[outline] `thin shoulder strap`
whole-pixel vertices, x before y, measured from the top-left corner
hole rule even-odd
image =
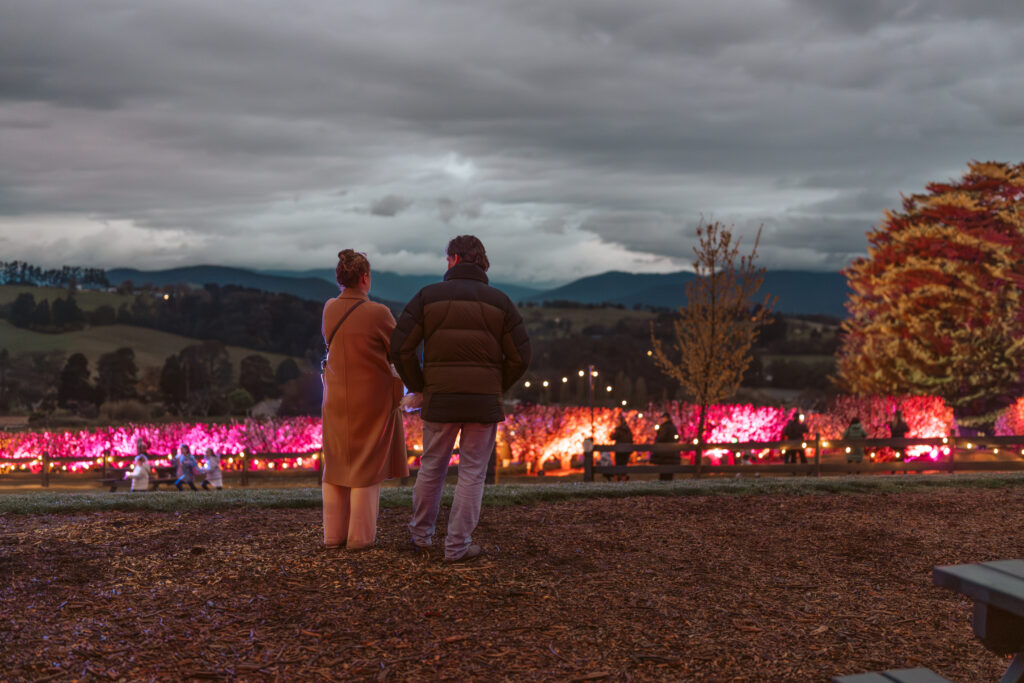
[[[331,341],[342,324],[353,311],[366,301],[366,299],[361,299],[351,307],[342,317],[333,329],[326,343],[327,349],[329,351]]]

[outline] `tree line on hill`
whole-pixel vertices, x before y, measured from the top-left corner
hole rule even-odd
[[[16,261],[0,261],[0,285],[28,285],[33,286],[68,287],[75,286],[93,289],[105,288],[109,286],[105,271],[99,268],[90,268],[78,266],[63,266],[59,269],[44,269],[26,262]]]
[[[147,419],[166,414],[193,417],[212,417],[245,414],[255,404],[266,399],[281,399],[279,412],[291,415],[319,413],[319,397],[308,392],[306,376],[293,358],[285,358],[276,367],[263,355],[251,354],[242,358],[237,376],[226,347],[220,341],[206,341],[191,345],[166,358],[161,368],[139,369],[133,348],[123,347],[99,356],[94,372],[87,357],[83,353],[35,352],[12,356],[7,349],[0,349],[0,412],[27,408],[37,414],[48,414],[60,409],[84,418],[96,418],[105,409],[108,418]]]
[[[12,303],[0,307],[0,318],[5,318],[16,327],[47,333],[61,333],[81,329],[87,324],[95,326],[119,324],[135,325],[195,338],[216,340],[228,345],[313,359],[322,347],[320,336],[321,304],[285,294],[272,293],[232,286],[207,285],[202,289],[191,289],[183,286],[136,290],[129,283],[119,288],[119,292],[134,295],[131,304],[123,303],[115,310],[111,305],[102,305],[86,313],[78,305],[73,290],[51,302],[47,298],[38,302],[31,292],[20,293]]]

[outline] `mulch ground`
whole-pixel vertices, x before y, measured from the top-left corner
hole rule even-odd
[[[1024,556],[1024,491],[956,489],[895,495],[633,498],[485,509],[476,536],[487,555],[464,565],[444,565],[439,548],[424,556],[405,550],[407,509],[382,510],[378,546],[365,552],[321,551],[318,510],[240,510],[227,512],[127,513],[0,517],[0,678],[7,680],[564,680],[826,681],[837,674],[923,665],[957,681],[997,680],[1009,662],[989,653],[971,635],[969,600],[931,585],[932,566]]]

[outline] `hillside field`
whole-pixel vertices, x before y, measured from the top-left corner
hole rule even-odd
[[[80,352],[88,358],[91,367],[95,367],[100,356],[126,346],[132,348],[135,353],[135,363],[141,369],[149,367],[162,367],[167,357],[180,351],[186,347],[200,342],[200,340],[147,328],[125,325],[96,326],[77,331],[58,334],[39,333],[15,327],[5,320],[0,320],[0,348],[6,348],[13,355],[29,352],[59,351],[69,354]],[[257,353],[265,357],[275,366],[285,359],[285,355],[228,345],[227,349],[236,372],[242,358]],[[295,358],[301,368],[305,366],[304,359]]]
[[[597,308],[520,306],[519,309],[530,336],[567,336],[581,333],[583,329],[593,325],[611,328],[621,321],[653,321],[656,315],[649,311],[610,307]]]
[[[122,294],[90,290],[77,290],[74,295],[79,308],[87,312],[93,311],[103,305],[109,305],[116,310],[123,304],[131,305],[134,299],[134,295]],[[10,304],[22,293],[31,293],[36,302],[47,300],[52,303],[56,298],[67,298],[67,289],[54,287],[41,287],[22,285],[2,285],[0,289],[0,307]]]

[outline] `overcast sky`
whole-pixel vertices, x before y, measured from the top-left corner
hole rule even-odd
[[[378,0],[237,0],[0,0],[0,260],[22,259],[42,265],[166,267],[204,263],[280,269],[332,268],[339,248],[367,251],[374,269],[410,273],[443,272],[442,247],[455,234],[476,233],[487,246],[495,280],[550,284],[608,270],[673,271],[690,267],[695,226],[702,216],[735,225],[749,246],[755,227],[764,224],[759,261],[770,268],[837,270],[866,251],[865,234],[903,194],[922,192],[926,182],[960,176],[971,159],[1019,162],[1024,158],[1024,3],[1007,0]]]

